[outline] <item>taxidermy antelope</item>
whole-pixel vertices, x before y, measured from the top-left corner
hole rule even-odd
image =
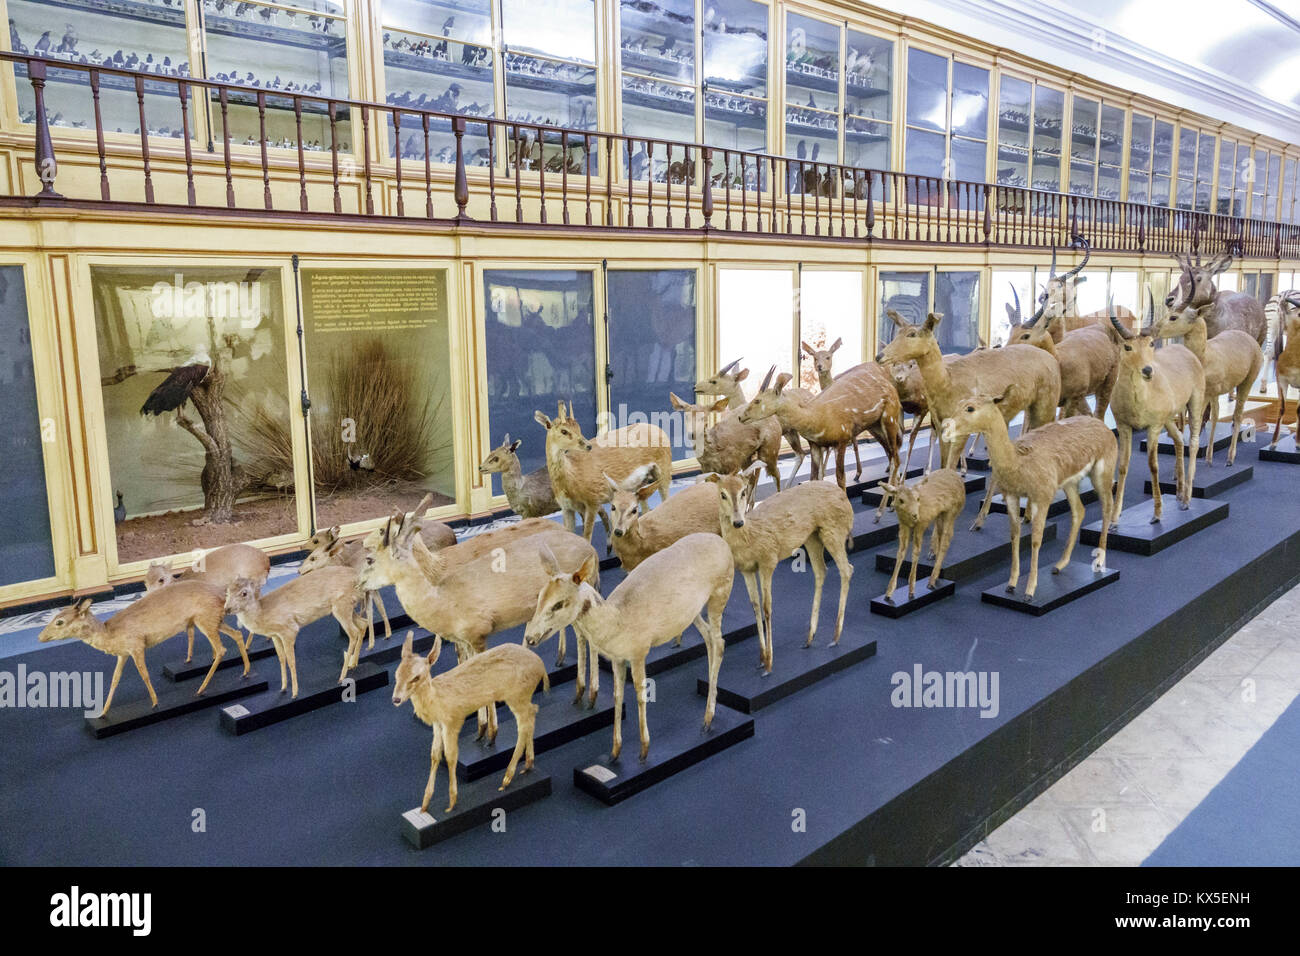
[[[223,596],[214,586],[197,581],[179,581],[142,597],[105,621],[100,621],[90,611],[92,601],[88,598],[59,611],[38,636],[42,643],[76,638],[117,660],[101,716],[107,715],[127,659],[132,660],[149,694],[153,706],[157,707],[157,697],[147,671],[145,652],[192,626],[208,640],[212,648],[213,661],[195,696],[203,695],[226,651],[219,637],[222,631],[234,633],[221,625],[226,612]],[[244,663],[244,676],[248,676],[250,665],[243,643],[236,637],[234,641]]]
[[[842,346],[842,338],[837,338],[828,349],[822,350],[815,349],[805,341],[801,341],[801,348],[811,358],[819,383],[819,388],[823,391],[830,387],[835,378],[831,373],[833,362],[833,354]],[[860,451],[855,440],[853,448],[857,476],[861,475]],[[822,460],[819,464],[815,477],[819,477],[825,473],[825,457],[826,449],[822,449],[823,453]]]
[[[846,484],[844,462],[846,449],[866,430],[885,448],[889,464],[889,476],[891,480],[898,474],[901,443],[901,403],[889,374],[876,363],[863,363],[843,373],[826,390],[801,403],[782,394],[792,375],[783,372],[773,383],[776,367],[770,369],[756,395],[739,414],[741,422],[750,422],[776,415],[784,428],[793,427],[814,447],[834,446],[836,453],[836,477],[841,490]],[[875,516],[878,522],[887,501],[883,498]]]
[[[1058,490],[1064,489],[1071,511],[1071,526],[1062,557],[1052,568],[1057,574],[1068,565],[1085,512],[1079,492],[1079,481],[1088,476],[1102,503],[1102,530],[1098,548],[1093,551],[1093,573],[1105,571],[1107,535],[1114,508],[1110,482],[1119,452],[1115,436],[1103,421],[1091,416],[1076,416],[1038,426],[1013,442],[1010,437],[1005,415],[998,406],[1005,400],[1005,394],[996,397],[972,396],[960,403],[955,414],[943,422],[944,439],[951,441],[976,432],[983,434],[989,451],[993,474],[1007,504],[1010,527],[1011,568],[1007,591],[1014,594],[1019,580],[1020,498],[1025,498],[1031,527],[1030,568],[1024,594],[1031,601],[1037,589],[1039,551],[1050,504]]]
[[[1104,309],[1081,315],[1077,311],[1077,287],[1088,278],[1079,274],[1087,264],[1090,257],[1090,246],[1082,235],[1075,235],[1071,244],[1084,249],[1084,259],[1076,267],[1059,276],[1056,272],[1057,251],[1054,245],[1048,279],[1039,298],[1039,313],[1046,316],[1054,342],[1059,343],[1064,335],[1073,331],[1095,325],[1105,330],[1108,326],[1108,311]],[[1012,327],[1010,340],[1014,340],[1015,333],[1023,330],[1018,294],[1013,287],[1014,309],[1009,304],[1007,308]],[[1126,307],[1116,307],[1116,313],[1123,323],[1132,326],[1138,317]]]
[[[630,667],[637,702],[641,761],[648,755],[650,739],[646,716],[646,658],[651,648],[678,640],[693,622],[705,643],[708,660],[708,690],[703,727],[709,729],[715,712],[717,678],[725,646],[720,622],[733,586],[735,569],[729,547],[714,534],[690,534],[646,559],[626,576],[606,599],[602,597],[594,584],[597,567],[594,555],[576,565],[558,558],[547,549],[540,550],[540,565],[547,579],[537,598],[534,613],[525,630],[525,642],[532,647],[567,625],[610,661],[613,669],[614,717],[611,759],[618,759],[622,745],[621,722],[625,667]]]
[[[847,557],[847,544],[853,522],[853,510],[842,489],[825,481],[809,481],[771,496],[750,512],[753,493],[748,474],[733,474],[725,476],[709,475],[705,480],[719,485],[718,516],[722,537],[730,548],[736,568],[744,578],[756,620],[760,649],[760,666],[770,675],[773,662],[771,622],[771,582],[777,564],[802,546],[814,571],[814,595],[808,636],[804,646],[811,647],[816,632],[826,568],[824,552],[829,551],[840,574],[840,589],[838,610],[832,646],[839,642],[853,568]]]
[[[263,597],[260,586],[246,579],[238,580],[229,585],[225,604],[251,634],[264,634],[273,642],[280,665],[281,694],[287,691],[286,668],[291,681],[293,698],[298,697],[295,644],[299,631],[310,623],[332,614],[349,638],[339,679],[340,684],[357,664],[366,623],[356,614],[356,605],[364,598],[356,569],[345,565],[335,565],[318,569],[311,574],[293,578]]]
[[[317,532],[312,539],[321,541],[299,566],[299,575],[304,575],[319,569],[332,566],[347,566],[358,574],[366,556],[365,544],[360,538],[346,543],[341,538],[339,525]],[[366,630],[370,648],[374,646],[373,609],[378,608],[385,627],[385,639],[391,637],[391,625],[382,600],[377,592],[367,591],[363,597],[366,614]]]
[[[1061,387],[1059,402],[1063,417],[1093,413],[1099,420],[1104,418],[1118,371],[1119,349],[1114,337],[1098,325],[1089,324],[1054,338],[1052,331],[1062,323],[1060,319],[1047,317],[1043,307],[1027,324],[1018,322],[1009,339],[1010,344],[1030,345],[1047,351],[1057,359],[1060,367]],[[1086,398],[1095,395],[1096,411],[1089,408]]]
[[[507,539],[492,551],[450,569],[438,581],[430,581],[412,555],[412,537],[418,529],[418,520],[405,516],[387,521],[376,547],[369,553],[361,574],[362,585],[373,589],[393,585],[404,609],[419,626],[454,643],[460,662],[484,652],[489,635],[523,624],[531,618],[544,578],[534,557],[543,543],[565,560],[578,563],[596,555],[591,545],[579,536],[552,525],[551,532]],[[582,699],[586,684],[584,645],[579,640],[575,702]],[[479,720],[479,737],[496,725],[495,710],[489,707]],[[598,690],[598,668],[593,650],[589,706],[594,706]]]
[[[561,414],[552,420],[540,411],[535,411],[535,419],[547,429],[546,446],[547,467],[564,519],[564,527],[571,532],[575,527],[575,514],[579,509],[583,512],[584,537],[590,541],[596,512],[609,501],[609,490],[605,475],[621,480],[641,465],[654,463],[657,467],[658,484],[642,489],[643,502],[658,490],[663,501],[667,499],[671,482],[672,447],[668,436],[657,426],[641,423],[606,432],[590,442],[585,439],[570,407],[567,416]]]
[[[1227,460],[1229,466],[1234,463],[1241,424],[1251,387],[1258,378],[1264,359],[1260,346],[1249,333],[1235,328],[1225,329],[1207,341],[1206,315],[1216,310],[1213,303],[1197,308],[1189,308],[1171,315],[1160,327],[1160,337],[1182,337],[1184,346],[1200,361],[1204,374],[1204,412],[1191,415],[1188,428],[1199,428],[1203,419],[1208,418],[1208,433],[1204,465],[1212,466],[1220,396],[1235,392],[1232,433]]]
[[[1247,333],[1262,347],[1267,337],[1268,324],[1263,305],[1253,296],[1246,292],[1216,291],[1215,277],[1228,269],[1233,263],[1233,253],[1229,251],[1216,256],[1209,264],[1203,265],[1198,251],[1194,259],[1189,255],[1174,255],[1182,270],[1177,284],[1164,300],[1171,314],[1181,312],[1188,308],[1213,307],[1204,314],[1208,338],[1212,339],[1225,329],[1238,329]]]
[[[399,707],[409,698],[419,720],[433,728],[430,772],[420,808],[426,814],[434,792],[437,769],[445,754],[449,781],[449,803],[445,811],[451,813],[458,799],[457,772],[459,733],[466,718],[485,707],[495,710],[496,701],[504,702],[514,716],[517,736],[515,746],[499,790],[504,790],[512,781],[520,756],[525,755],[524,774],[534,767],[534,726],[538,708],[531,700],[539,683],[549,692],[549,678],[540,657],[525,647],[514,644],[499,645],[460,663],[445,673],[433,677],[430,672],[440,654],[443,642],[437,636],[428,657],[413,652],[413,632],[408,631],[402,647],[402,657],[394,676],[393,705]],[[488,743],[495,742],[496,728],[494,724]]]
[[[230,583],[241,577],[255,580],[260,586],[269,576],[270,558],[260,549],[244,544],[234,544],[217,548],[203,554],[193,567],[173,573],[169,566],[160,562],[150,563],[144,580],[145,592],[151,592],[179,580],[198,581],[212,585],[223,597]],[[192,661],[195,628],[191,625],[186,627],[187,639],[186,664]],[[228,634],[235,633],[223,625],[223,631]],[[244,636],[240,633],[239,640],[248,646]]]
[[[716,485],[704,482],[689,486],[674,494],[650,512],[641,516],[637,491],[654,478],[650,471],[657,466],[645,465],[635,471],[620,483],[608,478],[612,492],[613,549],[625,570],[633,570],[650,556],[666,548],[687,535],[697,533],[718,533],[718,494]]]
[[[781,485],[778,463],[781,434],[776,428],[762,429],[759,425],[740,422],[737,411],[726,412],[730,399],[722,398],[711,405],[689,404],[670,391],[671,407],[682,415],[684,431],[694,450],[701,470],[705,472],[727,473],[744,469],[757,458],[780,491]],[[715,424],[709,425],[709,416],[714,413],[724,413]]]
[[[881,485],[883,491],[894,496],[894,508],[899,522],[898,545],[895,565],[884,598],[891,602],[901,567],[911,541],[912,553],[908,584],[908,599],[914,598],[917,571],[924,535],[932,525],[931,552],[936,556],[927,589],[933,590],[941,576],[942,564],[951,543],[956,520],[965,505],[966,497],[965,481],[954,469],[944,468],[930,473],[913,484]]]
[[[998,408],[1008,422],[1023,411],[1026,417],[1022,433],[1054,420],[1061,388],[1061,374],[1058,362],[1043,350],[1025,345],[1011,345],[996,349],[981,349],[948,361],[941,355],[934,331],[944,316],[931,312],[923,324],[909,325],[895,310],[886,312],[898,328],[898,333],[877,358],[881,363],[896,364],[915,359],[920,371],[932,420],[940,424],[940,462],[943,467],[953,467],[962,445],[943,438],[942,422],[956,413],[964,397],[984,388],[1004,396]],[[990,508],[996,478],[988,484],[982,506],[971,530],[981,529]]]
[[[1270,447],[1276,447],[1286,410],[1286,395],[1288,388],[1300,388],[1300,292],[1289,292],[1279,298],[1279,327],[1275,342],[1275,380],[1279,395],[1280,407]]]
[[[748,376],[749,368],[736,370],[741,360],[737,359],[721,369],[716,375],[696,383],[693,389],[697,395],[718,396],[727,399],[729,408],[738,413],[749,402],[739,383]],[[761,431],[764,447],[773,442],[779,447],[782,436],[795,454],[795,463],[785,483],[792,484],[804,460],[806,453],[802,439],[796,430],[784,428],[778,419],[772,418],[753,423]],[[812,393],[803,389],[792,389],[787,393],[794,397],[811,398]],[[811,466],[816,478],[819,473],[819,461],[813,460]]]
[[[524,476],[517,452],[523,440],[517,439],[512,442],[507,432],[502,444],[493,450],[479,467],[479,474],[501,473],[503,489],[512,510],[524,518],[544,517],[560,510],[547,468],[543,466]]]
[[[1133,431],[1145,429],[1154,503],[1153,524],[1162,517],[1162,495],[1159,484],[1158,439],[1162,429],[1170,434],[1175,447],[1177,499],[1182,510],[1188,509],[1195,472],[1200,428],[1191,426],[1191,449],[1186,476],[1184,470],[1182,430],[1175,417],[1186,414],[1188,421],[1197,423],[1204,406],[1205,372],[1196,356],[1183,345],[1167,344],[1158,350],[1153,346],[1161,330],[1154,317],[1154,301],[1150,301],[1147,324],[1137,333],[1129,331],[1112,315],[1112,326],[1121,344],[1119,371],[1111,400],[1111,412],[1119,431],[1119,447],[1123,450],[1118,464],[1116,496],[1112,529],[1117,525],[1122,511]]]

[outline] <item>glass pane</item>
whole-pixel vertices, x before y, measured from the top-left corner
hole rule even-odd
[[[1283,202],[1281,220],[1288,222],[1296,222],[1296,213],[1297,159],[1288,159],[1284,165],[1283,180]]]
[[[846,109],[852,115],[881,120],[892,119],[893,57],[894,46],[892,41],[849,29],[847,36],[847,59],[845,65],[845,81]]]
[[[905,172],[918,175],[939,177],[943,175],[945,167],[945,137],[941,134],[912,129],[908,129],[906,133],[905,148]]]
[[[1110,276],[1110,295],[1117,307],[1124,307],[1136,313],[1140,313],[1138,274],[1134,271],[1113,270]],[[1106,307],[1104,302],[1100,308]]]
[[[800,339],[819,351],[827,349],[839,338],[842,344],[833,354],[832,376],[863,362],[863,277],[861,272],[836,272],[805,269],[801,274],[800,315]],[[814,391],[820,390],[821,386],[811,358],[800,349],[801,368],[799,384]]]
[[[1076,285],[1074,299],[1074,313],[1084,315],[1106,308],[1108,290],[1107,285],[1107,270],[1103,268],[1094,270],[1090,269],[1086,280]]]
[[[839,113],[840,45],[840,26],[791,13],[787,18],[786,80],[786,103],[791,106]]]
[[[936,331],[936,336],[941,352],[967,353],[979,347],[979,314],[978,310],[980,273],[976,271],[950,272],[939,271],[935,277],[935,311],[945,316]]]
[[[1216,286],[1219,291],[1238,291],[1239,273],[1235,271],[1228,271],[1220,274],[1216,279]]]
[[[308,385],[311,398],[312,470],[317,526],[323,527],[381,517],[409,508],[427,492],[433,493],[433,507],[455,502],[454,439],[455,423],[451,399],[446,272],[442,270],[308,270],[302,271],[302,303]]]
[[[1071,161],[1070,166],[1069,192],[1076,195],[1092,196],[1093,192],[1093,181],[1095,174],[1094,167],[1086,163]]]
[[[802,124],[786,123],[787,146],[796,161],[787,166],[788,191],[795,194],[805,192],[818,192],[826,172],[813,165],[819,163],[835,163],[838,144],[834,125],[827,129],[814,129]],[[804,160],[806,164],[801,167],[797,160]]]
[[[1073,100],[1072,132],[1070,146],[1070,155],[1073,160],[1081,160],[1085,163],[1095,161],[1098,139],[1098,124],[1099,104],[1096,100],[1075,96]]]
[[[583,130],[594,129],[596,122],[596,72],[594,68],[511,52],[506,54],[506,114],[508,119],[521,122]]]
[[[1100,199],[1117,200],[1121,197],[1121,172],[1118,167],[1102,166],[1098,170],[1097,195]]]
[[[767,91],[767,40],[768,6],[753,0],[712,0],[706,6],[703,25],[705,89],[742,93],[765,98]]]
[[[986,179],[986,143],[982,141],[969,140],[954,136],[951,142],[951,178],[967,182],[983,183]]]
[[[1129,202],[1138,203],[1148,203],[1150,199],[1150,186],[1149,177],[1143,174],[1130,172],[1128,192],[1127,198]]]
[[[6,412],[7,424],[0,446],[5,466],[0,472],[0,489],[6,508],[6,520],[0,524],[0,586],[51,577],[56,574],[43,455],[41,416],[38,410],[23,268],[16,266],[0,266],[0,340],[5,343],[0,351],[4,374],[0,374],[0,400]]]
[[[987,70],[959,62],[954,62],[953,71],[952,133],[986,141],[988,134],[989,92],[989,74]]]
[[[691,87],[625,74],[622,79],[623,99],[623,132],[651,139],[687,143],[695,141],[695,89]],[[671,159],[663,142],[654,144],[653,173],[656,182],[666,182],[671,164],[673,183],[685,183],[688,177],[693,185],[698,172],[694,167],[695,151],[690,151],[690,161],[686,161],[684,148],[673,147]],[[639,141],[634,147],[631,161],[634,179],[645,180],[651,167],[645,144]],[[627,172],[629,162],[626,149],[620,150],[622,169]]]
[[[432,42],[419,36],[386,29],[383,36],[387,102],[391,105],[478,117],[494,115],[494,80],[490,47],[444,41]],[[401,118],[401,135],[394,135],[392,115],[384,117],[389,129],[389,156],[396,155],[399,139],[403,159],[423,159],[425,147],[421,116],[405,113]],[[450,164],[455,162],[455,143],[448,120],[430,118],[429,148],[433,161]],[[464,143],[467,160],[471,165],[486,165],[488,158],[486,127],[468,123]]]
[[[502,0],[503,41],[510,51],[528,52],[554,58],[595,64],[595,0]]]
[[[1108,105],[1103,105],[1101,111],[1100,137],[1098,154],[1099,164],[1119,166],[1122,162],[1125,113],[1123,109]]]
[[[1161,175],[1170,175],[1172,171],[1173,147],[1173,124],[1156,120],[1153,138],[1152,161],[1152,172]]]
[[[290,415],[279,268],[175,267],[92,268],[92,280],[110,476],[127,517],[116,524],[118,560],[130,562],[297,532],[292,431],[301,420]]]
[[[1061,172],[1060,168],[1061,160],[1059,155],[1041,153],[1036,150],[1033,155],[1032,178],[1032,184],[1033,188],[1042,190],[1055,191],[1059,189]]]
[[[1151,167],[1151,143],[1153,119],[1150,117],[1134,113],[1132,117],[1130,137],[1129,162],[1131,175],[1135,172],[1149,172]]]
[[[1151,186],[1151,204],[1161,206],[1169,206],[1171,195],[1171,181],[1168,177],[1160,176],[1153,176]]]
[[[106,9],[101,11],[79,4],[52,10],[50,3],[33,0],[10,0],[8,7],[10,39],[8,48],[14,52],[39,54],[45,57],[171,76],[190,76],[184,8],[159,0],[145,0],[131,5],[132,15]],[[48,69],[44,100],[50,125],[95,129],[93,102],[86,72]],[[140,118],[133,79],[105,75],[101,79],[101,117],[106,133],[139,134]],[[146,120],[152,135],[179,138],[181,128],[179,98],[174,82],[146,82]],[[22,123],[33,123],[35,114],[34,96],[25,65],[14,64],[19,114]]]
[[[912,272],[881,271],[879,275],[881,307],[878,319],[877,349],[891,342],[897,329],[888,315],[888,310],[893,309],[909,324],[916,324],[924,320],[929,310],[930,285],[932,276],[931,270]]]
[[[1000,88],[998,127],[997,182],[1001,185],[1026,188],[1029,184],[1030,117],[1033,87],[1029,82],[1009,76],[1003,76]]]
[[[204,0],[204,23],[207,73],[214,79],[266,91],[309,93],[332,98],[348,98],[349,92],[345,22],[326,17],[304,16],[255,3],[221,4],[219,0]],[[283,96],[266,97],[266,135],[272,147],[297,149],[297,129],[291,100]],[[237,143],[259,142],[260,124],[255,92],[231,95],[229,111],[231,142]],[[306,99],[303,106],[302,135],[306,149],[328,150],[332,139],[326,104]],[[336,127],[341,149],[352,148],[346,121]],[[220,110],[216,95],[212,94],[215,134],[220,135]]]
[[[589,438],[595,433],[596,415],[592,273],[558,270],[485,270],[485,348],[487,359],[490,434],[496,442],[506,433],[525,440],[518,453],[524,473],[545,465],[544,435],[535,423],[534,412],[540,410],[553,417],[558,401],[572,402],[574,415]],[[494,493],[501,494],[499,476],[494,477]]]
[[[1029,309],[1036,299],[1033,293],[1033,277],[1031,271],[1005,270],[993,270],[991,281],[991,337],[990,346],[1006,345],[1018,298],[1021,310],[1020,319],[1027,319],[1032,313]]]
[[[694,270],[612,270],[607,275],[609,308],[608,345],[611,367],[609,406],[615,428],[636,420],[631,415],[647,416],[651,422],[671,408],[669,392],[693,403],[693,385],[696,380],[696,274]],[[691,458],[695,452],[684,441],[683,429],[661,426],[673,441],[673,459]]]
[[[877,123],[851,116],[846,120],[845,139],[845,164],[859,168],[885,170],[889,169],[891,124]]]
[[[766,150],[766,101],[709,90],[705,92],[705,142],[714,147],[761,152]],[[758,176],[753,171],[742,177],[740,173],[741,159],[733,155],[730,161],[733,185],[738,187],[743,181],[747,188],[753,188]],[[720,173],[725,161],[720,149],[714,149],[714,174],[719,176],[715,185],[723,184]],[[752,167],[753,159],[746,159],[746,165]],[[766,169],[762,181],[766,182]]]
[[[492,46],[491,0],[383,0],[381,11],[385,27],[459,41],[480,46]],[[386,35],[383,46],[388,49],[390,44]],[[446,58],[448,50],[444,47],[442,55]],[[398,47],[400,51],[409,47]]]
[[[908,48],[906,111],[908,125],[941,132],[947,130],[948,82],[948,59],[916,48]]]
[[[1216,198],[1215,213],[1227,215],[1231,213],[1236,144],[1230,140],[1225,139],[1220,142],[1218,169],[1218,184]]]
[[[1267,152],[1262,149],[1255,149],[1253,159],[1250,183],[1250,190],[1253,195],[1252,206],[1252,216],[1258,216],[1257,210],[1262,208],[1263,196],[1265,191],[1267,176]]]
[[[1033,149],[1037,152],[1054,155],[1059,155],[1062,148],[1062,133],[1064,110],[1064,92],[1047,87],[1037,86],[1035,92]]]
[[[1269,163],[1269,172],[1268,185],[1266,193],[1265,218],[1273,220],[1278,218],[1277,210],[1280,191],[1280,156],[1276,154],[1270,154]]]
[[[621,0],[620,7],[622,68],[643,76],[674,80],[685,83],[693,83],[695,57],[694,0],[663,0],[655,5],[638,0]]]
[[[718,336],[720,362],[727,362],[743,357],[743,365],[751,369],[748,381],[754,390],[774,364],[778,371],[792,372],[794,275],[789,270],[761,270],[721,269],[719,273],[719,295]]]

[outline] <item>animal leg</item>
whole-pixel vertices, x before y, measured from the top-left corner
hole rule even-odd
[[[993,493],[995,489],[995,482],[991,479],[986,482],[986,489],[979,512],[972,526],[971,531],[980,530],[985,522],[990,511]],[[1009,497],[1004,493],[1004,500],[1010,510]],[[1017,508],[1019,503],[1017,498]]]
[[[442,757],[442,730],[440,725],[435,723],[433,729],[433,737],[431,749],[431,766],[421,805],[421,811],[427,813],[429,805],[435,790],[436,773]],[[454,776],[454,770],[451,775]]]
[[[841,637],[850,581],[853,574],[853,568],[848,558],[846,542],[850,528],[838,529],[833,528],[821,530],[822,543],[826,550],[830,553],[839,573],[840,581],[840,589],[835,630],[831,646],[837,645]]]
[[[933,568],[928,583],[928,590],[935,589],[940,578],[942,566],[953,537],[955,522],[958,512],[954,511],[948,515],[940,517],[937,527],[942,530],[942,536],[934,559]]]
[[[617,760],[621,753],[622,742],[621,723],[624,687],[626,679],[625,662],[619,659],[611,658],[611,662],[614,702],[613,740],[610,757],[611,760]]]
[[[109,691],[104,706],[102,716],[106,715],[110,707],[127,659],[127,655],[118,655],[113,674],[111,679]]]
[[[268,635],[268,639],[271,640],[274,649],[276,653],[280,668],[281,684],[281,693],[287,692],[287,681],[286,658],[282,642],[278,636],[272,635]]]
[[[1147,439],[1148,463],[1152,485],[1153,503],[1153,516],[1151,523],[1157,523],[1162,518],[1162,492],[1159,482],[1159,471],[1157,443],[1160,433],[1160,427],[1148,428]],[[1175,442],[1177,454],[1176,473],[1177,498],[1181,499],[1182,468],[1182,449],[1181,434],[1167,424],[1166,428],[1171,436],[1178,435]]]
[[[1085,509],[1080,496],[1077,482],[1071,482],[1063,487],[1071,510],[1071,525],[1062,557],[1053,567],[1053,573],[1058,573],[1068,565],[1073,550],[1077,542],[1077,538],[1085,512]]]
[[[710,598],[706,609],[707,615],[706,625],[708,630],[700,630],[706,645],[708,657],[709,686],[703,727],[706,731],[710,727],[715,712],[717,679],[725,648],[721,624],[724,611],[730,596],[732,580],[728,579],[724,586],[716,590]],[[702,622],[697,618],[697,627]]]
[[[898,545],[895,564],[887,589],[884,596],[886,600],[892,600],[892,595],[896,587],[901,568],[904,561],[910,540],[911,532],[911,527],[900,522],[898,530]]]
[[[187,638],[187,655],[185,659],[185,663],[191,663],[192,659],[194,643],[194,628],[192,624],[187,624],[186,628]]]
[[[291,684],[291,697],[295,699],[298,695],[299,691],[296,668],[296,632],[282,638]]]
[[[220,617],[214,622],[210,622],[205,625],[195,622],[196,629],[208,640],[212,648],[213,660],[202,684],[196,692],[196,696],[201,696],[206,689],[225,654],[225,648],[220,639]],[[144,677],[147,685],[148,685],[148,678]],[[150,686],[151,697],[154,695]],[[141,666],[139,661],[136,666]]]
[[[1286,395],[1287,387],[1279,381],[1278,386],[1280,404],[1280,408],[1275,426],[1275,428],[1270,445],[1270,449],[1275,448],[1278,443],[1283,420],[1286,412]]]
[[[1130,463],[1132,447],[1132,428],[1124,423],[1118,423],[1119,434],[1117,447],[1116,478],[1116,487],[1113,513],[1110,530],[1117,530],[1119,518],[1122,512],[1123,503],[1126,481]]]
[[[1110,524],[1114,509],[1114,503],[1108,478],[1114,467],[1103,459],[1094,465],[1091,478],[1093,486],[1098,492],[1102,507],[1102,521],[1098,547],[1094,549],[1092,569],[1095,573],[1106,571],[1105,555]]]
[[[577,672],[575,692],[573,701],[575,705],[581,702],[586,686],[586,669],[587,657],[585,650],[583,638],[575,632],[577,639]]]
[[[1003,496],[1006,503],[1009,522],[1011,549],[1011,563],[1010,576],[1007,588],[1007,593],[1014,593],[1019,579],[1021,520],[1019,496]]]
[[[647,704],[646,667],[644,658],[631,661],[631,674],[637,701],[638,720],[640,740],[640,760],[644,761],[647,757],[650,739],[647,722],[646,708]]]
[[[766,673],[770,674],[773,662],[773,637],[771,621],[771,599],[772,593],[771,588],[772,578],[775,570],[775,566],[760,568],[763,611],[763,629],[766,636],[767,646],[767,664]]]
[[[143,647],[132,652],[132,660],[149,694],[153,707],[157,707],[157,697],[151,681],[149,677]]]
[[[242,633],[235,629],[233,629],[223,623],[219,627],[219,633],[224,634],[232,639],[240,653],[244,664],[243,676],[248,676],[251,664],[247,655]]]
[[[918,526],[912,542],[911,565],[909,570],[908,589],[908,597],[910,601],[915,595],[915,585],[919,561],[926,528]]]
[[[1208,439],[1205,454],[1205,467],[1213,467],[1213,461],[1215,437],[1217,429],[1217,401],[1207,402],[1207,409],[1209,420],[1206,426],[1208,433]],[[1234,428],[1235,426],[1235,413],[1234,415]]]
[[[594,708],[596,704],[599,690],[599,653],[595,644],[588,642],[588,646],[590,669],[590,680],[588,690],[588,709]]]
[[[763,616],[757,576],[751,571],[746,571],[741,573],[745,582],[752,609],[755,615],[760,652],[759,667],[767,669],[770,673],[770,663],[767,645],[764,635]]]
[[[1039,554],[1048,510],[1047,506],[1039,507],[1034,504],[1030,504],[1031,538],[1031,563],[1025,595],[1026,599],[1032,599],[1036,592],[1038,572]]]
[[[808,636],[804,647],[811,647],[817,628],[820,611],[820,605],[826,570],[824,549],[818,532],[814,532],[804,544],[809,563],[812,567],[814,576],[814,592]]]
[[[519,758],[523,754],[527,740],[531,739],[537,708],[531,701],[526,701],[518,710],[514,705],[509,705],[516,722],[517,737],[514,749],[499,790],[504,790],[513,779]]]
[[[456,723],[447,725],[443,743],[444,757],[448,768],[449,788],[449,804],[444,812],[450,813],[456,805],[458,794],[458,785],[456,769],[458,762],[458,749],[459,735],[461,724]],[[495,709],[495,701],[491,708]]]

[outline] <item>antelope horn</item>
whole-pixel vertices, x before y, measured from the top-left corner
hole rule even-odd
[[[760,392],[767,391],[770,386],[772,379],[776,372],[776,366],[774,363],[771,367],[760,385]]]
[[[1061,277],[1063,281],[1067,280],[1081,272],[1086,265],[1090,257],[1090,246],[1086,239],[1081,234],[1076,234],[1073,238],[1073,244],[1082,245],[1084,252],[1084,257],[1081,263],[1067,272]]]
[[[1148,285],[1148,309],[1143,331],[1144,334],[1150,334],[1154,329],[1156,324],[1155,317],[1155,305],[1153,293]]]
[[[417,518],[421,516],[430,507],[432,500],[432,493],[427,493],[419,502],[414,510],[411,514],[412,517]],[[508,444],[508,435],[507,442]]]
[[[1123,339],[1128,340],[1135,338],[1135,335],[1119,321],[1115,311],[1112,297],[1112,299],[1108,299],[1108,313],[1111,324],[1117,332]]]
[[[719,375],[728,373],[737,367],[743,359],[743,356],[729,363],[719,370]]]
[[[1052,251],[1052,256],[1049,274],[1049,279],[1056,277],[1057,259],[1057,250],[1055,244],[1053,244]]]
[[[1022,322],[1022,317],[1021,306],[1017,291],[1015,287],[1014,283],[1009,283],[1013,295],[1015,317],[1016,323]]]
[[[573,411],[572,400],[570,399],[568,403],[568,419],[571,421],[576,421],[576,419]]]

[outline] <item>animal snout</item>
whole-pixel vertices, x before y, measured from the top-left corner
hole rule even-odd
[[[743,528],[745,523],[744,519],[733,519],[732,523],[734,528]]]
[[[624,536],[624,531],[621,529],[615,529],[613,533],[615,537],[620,537]]]
[[[1164,304],[1168,307],[1173,306],[1175,299],[1175,294],[1171,292],[1166,296],[1164,300]]]
[[[393,694],[392,701],[394,706],[400,706],[404,702],[404,698],[399,694]]]
[[[1144,379],[1151,380],[1153,373],[1152,367],[1148,365],[1149,366],[1144,366],[1141,370],[1141,374],[1143,375]]]
[[[884,359],[884,354],[883,350],[878,352],[874,360],[878,363],[882,363]]]

